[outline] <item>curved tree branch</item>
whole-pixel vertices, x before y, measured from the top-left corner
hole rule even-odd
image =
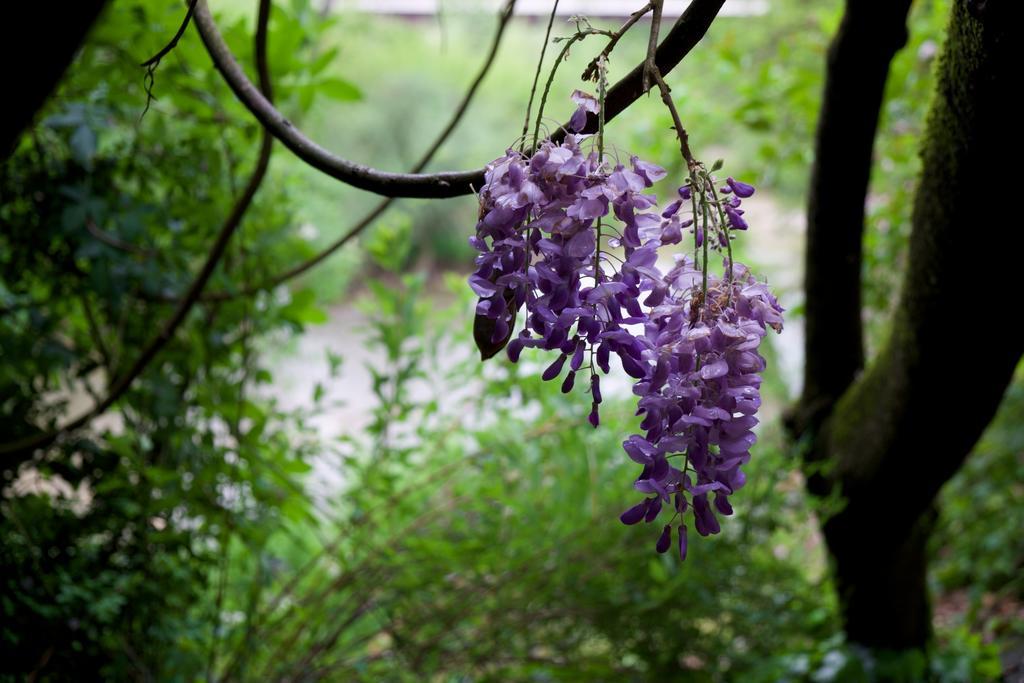
[[[443,198],[468,194],[483,183],[483,169],[430,174],[385,172],[341,158],[320,146],[292,125],[254,86],[234,58],[219,32],[205,0],[198,0],[194,21],[214,63],[238,98],[269,131],[300,159],[326,174],[352,186],[389,197]],[[725,0],[693,0],[658,48],[656,61],[661,74],[669,73],[703,37],[723,4]],[[610,120],[623,111],[643,94],[643,64],[640,64],[610,89],[606,99],[606,120]],[[587,132],[596,132],[597,120],[593,115],[588,118]]]
[[[272,82],[267,51],[269,19],[272,7],[272,0],[259,0],[256,27],[254,39],[254,54],[258,75],[260,91],[268,102],[273,102],[273,95]]]
[[[200,301],[225,301],[244,296],[248,296],[277,287],[310,270],[326,260],[362,232],[389,208],[396,198],[390,197],[380,202],[340,237],[314,256],[262,282],[233,292],[219,291],[205,293],[200,297]],[[516,0],[509,0],[499,15],[497,28],[488,53],[480,69],[461,100],[448,123],[435,140],[411,169],[411,173],[418,173],[424,169],[447,140],[460,122],[493,64],[506,29],[514,12]],[[270,82],[268,74],[265,84],[260,84],[269,93]],[[168,299],[174,301],[176,297]]]

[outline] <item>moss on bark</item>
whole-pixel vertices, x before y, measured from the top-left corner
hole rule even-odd
[[[1020,5],[1010,0],[960,0],[954,4],[922,150],[923,170],[914,208],[909,261],[891,335],[875,362],[844,393],[815,435],[812,458],[830,465],[814,490],[819,493],[838,488],[845,505],[824,524],[843,607],[847,636],[855,642],[881,649],[924,648],[930,635],[925,548],[939,488],[955,473],[994,414],[1024,349],[1024,334],[1015,331],[1019,266],[1012,260],[1024,251],[1023,233],[1013,216],[1006,190],[1014,188],[1020,134],[1006,97],[1016,80],[1010,33],[1019,18]]]

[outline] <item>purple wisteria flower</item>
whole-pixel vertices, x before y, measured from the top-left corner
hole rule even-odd
[[[479,252],[470,285],[480,298],[476,318],[489,320],[490,345],[508,340],[516,311],[525,305],[527,317],[524,329],[507,343],[507,354],[514,363],[524,348],[540,348],[560,353],[542,375],[547,381],[559,377],[567,363],[569,373],[561,388],[567,392],[573,388],[575,376],[591,353],[597,368],[591,367],[592,423],[596,426],[601,395],[596,370],[609,373],[611,356],[616,354],[626,372],[639,379],[645,373],[640,361],[645,345],[624,326],[645,322],[639,299],[641,273],[656,260],[655,246],[641,247],[640,231],[661,221],[657,214],[647,211],[655,207],[655,197],[642,193],[665,174],[664,170],[633,158],[629,167],[601,162],[595,152],[585,153],[580,144],[584,137],[570,133],[560,145],[546,140],[529,160],[513,150],[487,166],[476,233],[469,241]],[[612,213],[621,223],[621,243],[625,248],[626,262],[620,270],[611,269],[598,247],[601,224]],[[583,97],[574,97],[584,110],[589,105]]]
[[[479,297],[474,333],[484,359],[505,347],[511,362],[517,362],[524,348],[540,348],[557,354],[541,375],[549,381],[565,375],[560,387],[565,394],[575,390],[577,372],[589,372],[590,424],[599,425],[600,374],[610,372],[612,355],[634,380],[642,431],[622,443],[627,456],[643,467],[633,487],[645,497],[619,517],[624,524],[651,523],[665,510],[673,514],[656,541],[657,552],[669,550],[676,519],[679,557],[685,559],[688,544],[684,516],[692,511],[694,528],[703,536],[720,532],[717,516],[733,514],[729,498],[746,482],[741,467],[749,461],[765,361],[757,350],[769,327],[781,332],[782,310],[772,293],[741,264],[732,262],[731,231],[748,229],[740,203],[755,192],[752,186],[730,178],[716,191],[714,178],[699,165],[671,203],[660,209],[649,189],[667,174],[659,167],[632,156],[628,164],[612,163],[585,149],[587,136],[577,134],[600,105],[594,97],[575,90],[576,109],[563,142],[544,141],[530,158],[513,149],[487,166],[475,236],[469,242],[479,251],[469,285]],[[694,256],[677,254],[675,266],[663,274],[658,267],[659,248],[683,243],[685,234],[693,235]],[[723,274],[709,273],[709,251],[723,253]],[[513,333],[518,311],[525,308],[525,323],[518,335]],[[613,260],[605,248],[623,250]]]
[[[749,461],[760,398],[761,373],[766,363],[757,350],[768,328],[782,330],[781,308],[765,284],[757,282],[743,264],[732,264],[732,280],[709,274],[706,291],[703,286],[704,273],[685,255],[660,281],[669,287],[662,303],[650,310],[644,331],[649,346],[645,356],[647,374],[634,386],[643,433],[632,435],[622,444],[628,456],[643,467],[633,487],[647,496],[638,506],[670,506],[679,517],[692,508],[696,530],[703,537],[721,530],[715,514],[732,515],[729,497],[746,483],[741,467]],[[625,524],[641,521],[628,511],[622,516]]]

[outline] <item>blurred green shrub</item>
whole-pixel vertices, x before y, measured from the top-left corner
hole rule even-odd
[[[257,347],[299,331],[320,316],[311,292],[280,290],[255,297],[197,304],[174,339],[109,414],[96,421],[94,430],[4,465],[0,497],[0,678],[14,680],[196,680],[213,654],[220,621],[215,573],[232,543],[258,549],[285,518],[310,519],[310,505],[296,481],[312,449],[302,415],[285,414],[259,387],[272,381]],[[234,101],[191,32],[156,71],[152,106],[140,121],[147,100],[140,62],[173,33],[182,17],[178,4],[115,3],[100,23],[57,94],[0,172],[0,436],[6,443],[79,414],[103,396],[108,381],[129,365],[166,319],[203,260],[255,157],[257,125]],[[293,230],[294,197],[287,178],[274,168],[207,289],[228,293],[277,273],[311,252]],[[286,111],[308,105],[322,72],[309,43],[317,35],[284,8],[271,25],[277,41],[290,47],[275,63],[290,74],[277,91]],[[225,28],[229,41],[249,45],[247,28],[237,21]],[[251,61],[250,50],[242,46],[239,57]]]

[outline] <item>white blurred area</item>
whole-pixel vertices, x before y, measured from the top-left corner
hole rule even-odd
[[[395,16],[423,17],[454,12],[494,11],[502,4],[502,0],[326,0],[323,7],[328,10],[343,10]],[[625,17],[643,6],[639,0],[562,0],[558,5],[556,14],[561,17],[580,16],[608,18],[613,17]],[[727,0],[719,13],[723,16],[748,16],[765,14],[769,8],[769,0]],[[550,15],[553,0],[517,0],[515,11],[516,16],[531,17],[545,17]],[[679,17],[689,4],[689,0],[668,0],[664,3],[663,16],[667,18]]]

